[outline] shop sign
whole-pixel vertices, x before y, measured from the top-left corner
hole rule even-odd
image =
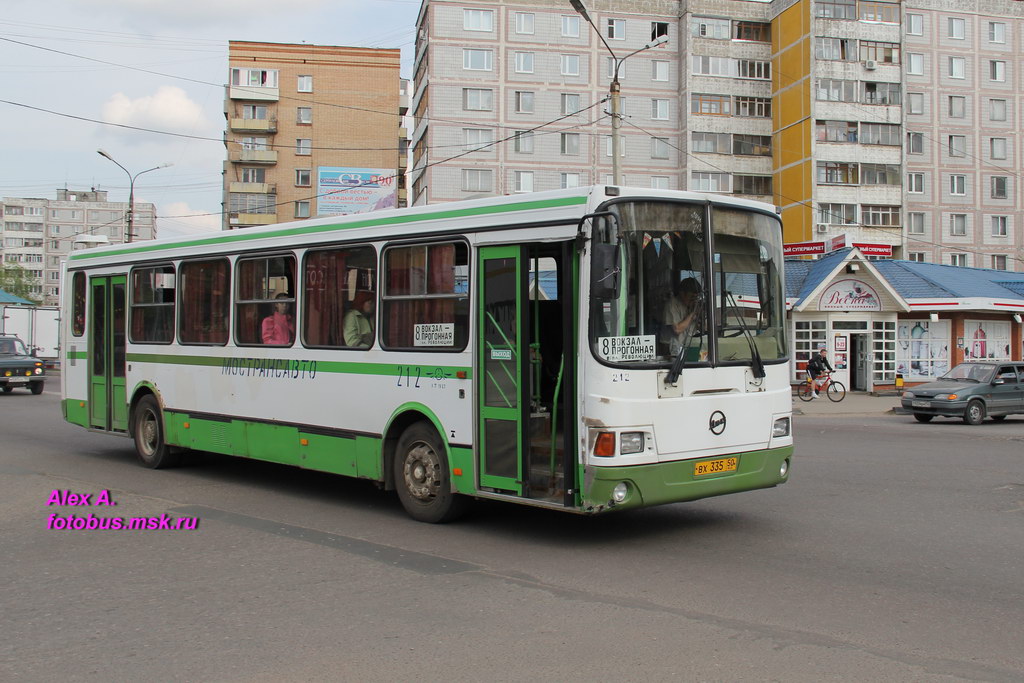
[[[803,242],[801,243],[793,243],[783,245],[784,256],[796,256],[820,254],[825,253],[825,242]]]
[[[876,256],[888,258],[892,258],[892,245],[888,244],[870,243],[853,243],[853,246],[858,248],[863,254],[871,256]]]
[[[860,280],[854,279],[844,279],[833,282],[822,294],[819,299],[818,310],[855,311],[881,311],[881,304],[878,294],[871,286]]]

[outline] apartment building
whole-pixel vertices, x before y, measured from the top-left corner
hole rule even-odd
[[[107,191],[92,189],[85,191],[58,189],[54,199],[4,197],[0,205],[0,256],[5,264],[19,265],[39,282],[33,288],[32,294],[45,305],[59,305],[61,264],[76,246],[86,243],[118,244],[126,241],[129,202],[108,202]],[[155,239],[157,233],[155,204],[136,201],[134,205],[133,240]]]
[[[906,122],[906,252],[910,260],[1006,270],[1022,270],[1024,204],[1020,195],[1022,164],[1021,131],[1024,82],[1020,57],[1024,48],[1024,3],[1007,0],[973,0],[948,4],[932,0],[912,0],[904,3]]]
[[[333,46],[229,41],[229,75],[225,103],[227,160],[224,169],[224,229],[234,229],[324,215],[339,215],[405,205],[404,180],[407,132],[402,123],[407,109],[406,84],[399,78],[400,50]]]

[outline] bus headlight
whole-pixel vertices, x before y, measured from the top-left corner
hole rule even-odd
[[[623,432],[620,436],[620,454],[629,454],[642,452],[644,449],[644,432]]]
[[[790,435],[790,417],[783,417],[775,420],[773,425],[772,436],[775,437],[782,437]]]
[[[621,503],[626,500],[629,490],[628,484],[625,482],[620,482],[612,489],[612,500],[616,503]]]

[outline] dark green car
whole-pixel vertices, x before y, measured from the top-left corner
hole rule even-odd
[[[902,407],[912,412],[919,422],[929,422],[935,415],[959,418],[969,425],[979,425],[987,416],[997,421],[1003,420],[1007,415],[1024,413],[1024,362],[969,362],[960,364],[935,381],[913,387],[902,394]]]
[[[30,389],[32,393],[37,395],[43,392],[45,377],[45,368],[43,362],[29,353],[21,339],[11,335],[0,335],[0,389],[5,393],[10,393],[17,387],[24,387]]]

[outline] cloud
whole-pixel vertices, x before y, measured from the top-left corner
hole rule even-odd
[[[154,94],[132,99],[123,93],[117,93],[102,105],[101,118],[108,122],[170,132],[189,133],[196,130],[202,130],[210,126],[203,114],[202,107],[191,99],[183,89],[173,86],[160,86]],[[139,140],[139,133],[126,130],[128,140]]]
[[[159,238],[185,237],[198,234],[214,232],[221,229],[221,214],[210,214],[199,209],[191,208],[186,202],[172,202],[158,206],[157,231]]]

